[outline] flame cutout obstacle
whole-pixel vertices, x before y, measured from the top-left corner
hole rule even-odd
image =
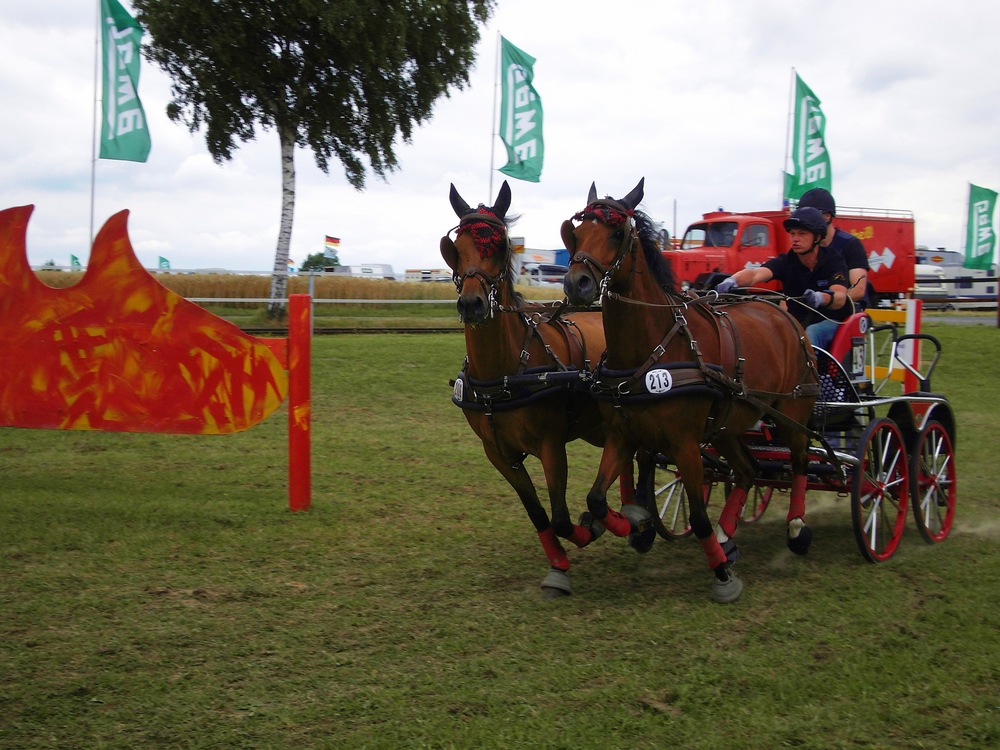
[[[224,434],[246,430],[270,415],[286,396],[289,381],[282,365],[265,344],[160,285],[138,262],[126,232],[128,210],[113,215],[97,235],[86,273],[76,286],[53,290],[40,281],[28,264],[25,241],[32,205],[0,211],[0,426],[31,428],[196,434]]]

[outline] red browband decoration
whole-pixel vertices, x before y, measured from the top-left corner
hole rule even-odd
[[[457,232],[457,237],[466,232],[470,233],[482,259],[489,258],[497,252],[500,246],[501,232],[497,231],[496,227],[485,221],[472,220],[467,222],[462,222]],[[493,217],[498,222],[502,222],[493,211],[484,205],[480,204],[476,211],[477,214]]]
[[[634,212],[631,208],[623,212],[604,202],[596,202],[590,204],[582,211],[576,214],[573,218],[577,221],[582,221],[585,219],[595,219],[616,228],[627,222],[629,218],[633,216]]]

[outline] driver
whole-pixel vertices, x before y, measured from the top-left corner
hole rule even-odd
[[[813,207],[797,208],[783,224],[789,235],[791,248],[788,252],[768,260],[761,267],[744,269],[723,280],[715,288],[721,295],[737,287],[761,285],[773,279],[781,282],[790,313],[801,323],[813,346],[828,349],[839,324],[853,313],[853,305],[848,302],[848,269],[840,253],[821,244],[827,233],[827,223],[821,211]]]

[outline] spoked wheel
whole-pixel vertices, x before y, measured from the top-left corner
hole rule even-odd
[[[926,424],[921,433],[910,462],[911,500],[917,528],[926,542],[932,544],[944,540],[950,531],[954,517],[956,494],[956,472],[953,448],[949,435],[941,423],[931,420]]]
[[[754,485],[751,492],[749,493],[746,501],[740,514],[740,523],[751,523],[757,520],[763,515],[767,508],[771,499],[774,489],[773,487],[762,487]]]
[[[666,538],[677,538],[689,536],[692,530],[689,519],[689,509],[683,484],[676,468],[670,467],[665,468],[657,467],[657,478],[655,495],[660,517],[666,534]],[[712,488],[712,482],[705,482],[704,487],[704,503],[708,504]],[[665,483],[661,484],[660,477],[665,478]]]
[[[851,502],[852,518],[856,540],[863,557],[872,563],[886,560],[896,551],[903,532],[909,493],[909,473],[905,447],[899,427],[889,418],[877,418],[870,423],[863,434],[857,455],[861,462],[854,470],[852,481]]]

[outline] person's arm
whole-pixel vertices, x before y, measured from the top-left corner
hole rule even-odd
[[[850,286],[848,293],[853,302],[858,302],[865,298],[867,283],[867,269],[863,268],[851,268],[849,271],[849,278]]]
[[[765,283],[769,281],[773,278],[773,272],[769,269],[762,266],[757,268],[743,269],[732,275],[730,278],[734,279],[739,287],[746,287],[753,286]]]
[[[833,310],[837,310],[841,308],[847,303],[848,297],[848,290],[845,286],[838,284],[832,284],[823,294],[829,297],[829,302],[822,306]]]

